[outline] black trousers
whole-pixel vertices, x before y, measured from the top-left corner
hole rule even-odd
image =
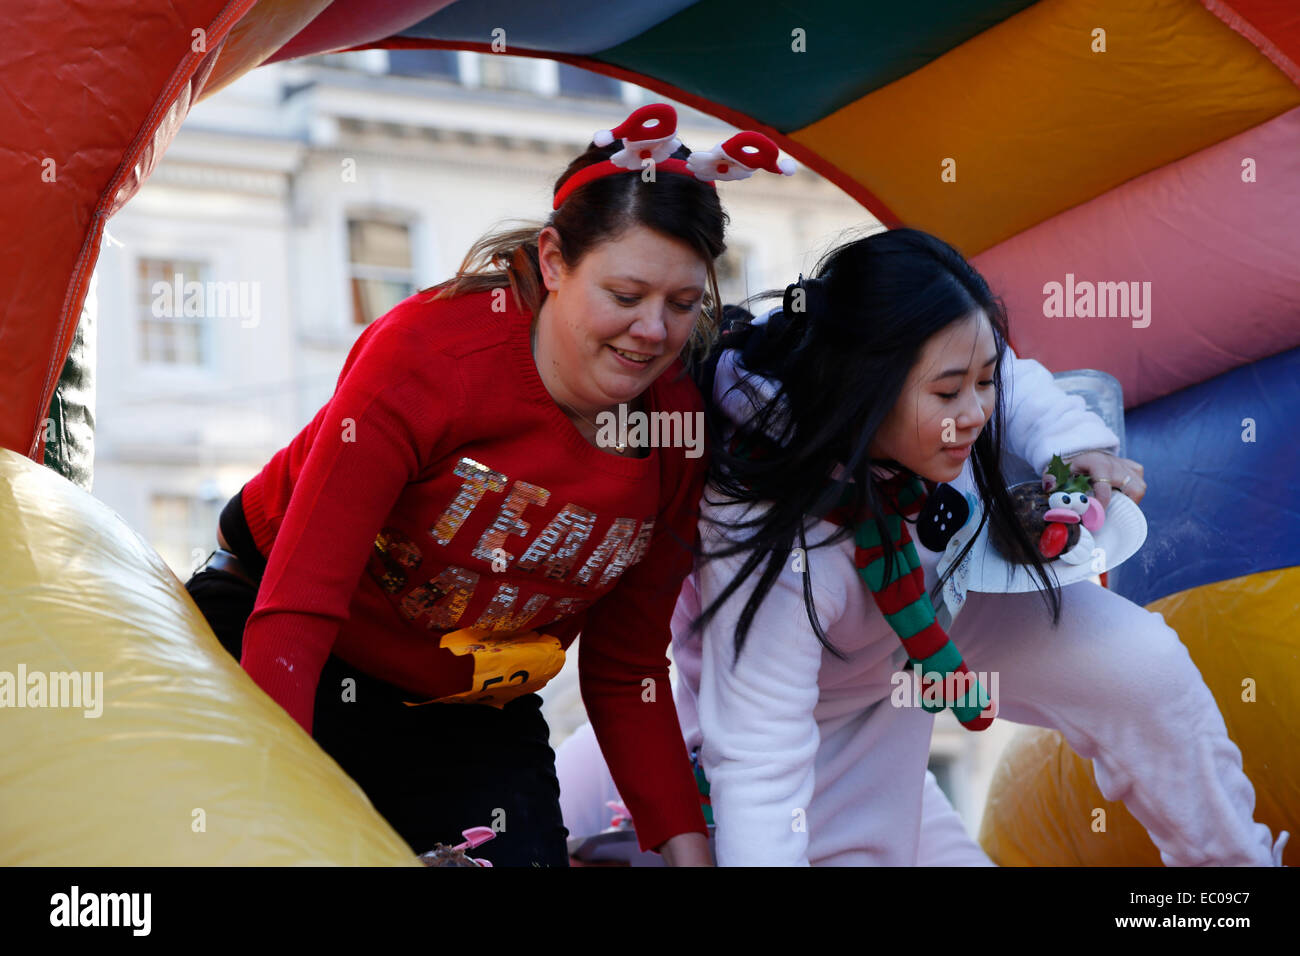
[[[493,827],[498,836],[469,852],[500,866],[568,866],[567,836],[561,815],[554,754],[538,694],[521,696],[499,709],[484,705],[438,703],[409,708],[401,701],[413,695],[359,671],[332,654],[323,668],[316,696],[312,737],[365,792],[375,807],[417,854],[432,849],[435,843],[462,843],[461,830],[477,826]],[[204,568],[184,585],[223,645],[237,660],[241,657],[243,630],[258,595],[254,586],[223,572]],[[229,515],[222,513],[222,531],[234,549],[240,529],[228,529]],[[355,680],[355,693],[344,690],[347,679]]]

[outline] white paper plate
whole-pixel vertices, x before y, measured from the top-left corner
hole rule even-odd
[[[1090,559],[1081,564],[1073,565],[1059,559],[1044,563],[1045,570],[1062,586],[1079,582],[1116,567],[1136,553],[1145,541],[1148,530],[1146,519],[1138,505],[1123,493],[1113,492],[1106,510],[1106,520],[1101,529],[1093,533],[1095,547],[1101,550],[1097,563]],[[981,532],[961,570],[965,572],[964,589],[986,593],[1019,593],[1040,590],[1041,584],[1028,566],[1013,564],[1005,560],[991,544],[987,525]],[[983,516],[976,514],[972,520],[978,521]]]

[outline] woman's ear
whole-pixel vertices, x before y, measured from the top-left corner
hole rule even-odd
[[[559,284],[568,271],[562,255],[558,233],[552,226],[547,226],[538,235],[538,258],[544,284],[549,293],[558,291]]]

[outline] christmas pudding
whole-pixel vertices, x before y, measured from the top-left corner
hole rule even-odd
[[[478,863],[474,862],[462,849],[439,843],[433,849],[421,855],[419,860],[427,866],[450,867],[479,867]]]
[[[488,827],[475,827],[462,831],[465,841],[454,846],[437,843],[433,849],[419,856],[420,861],[427,866],[468,867],[492,867],[491,862],[485,859],[468,857],[465,851],[495,838],[495,831]]]
[[[1095,546],[1092,534],[1104,524],[1105,510],[1093,496],[1091,482],[1086,474],[1071,474],[1068,466],[1059,455],[1054,455],[1044,479],[1015,486],[1009,490],[1015,516],[1026,535],[1035,546],[1040,561],[1049,562],[1058,558],[1072,565],[1083,564],[1092,558]],[[999,554],[1013,564],[1032,565],[1032,557],[1015,541],[1009,540],[994,526],[989,526],[990,541]]]

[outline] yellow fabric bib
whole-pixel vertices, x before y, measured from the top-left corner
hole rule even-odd
[[[407,703],[407,706],[422,706],[429,703],[454,703],[485,704],[499,708],[512,700],[540,689],[562,670],[565,660],[565,652],[558,638],[532,631],[504,634],[481,628],[466,628],[444,634],[439,645],[461,655],[468,654],[474,657],[473,685],[469,690],[422,703]]]

